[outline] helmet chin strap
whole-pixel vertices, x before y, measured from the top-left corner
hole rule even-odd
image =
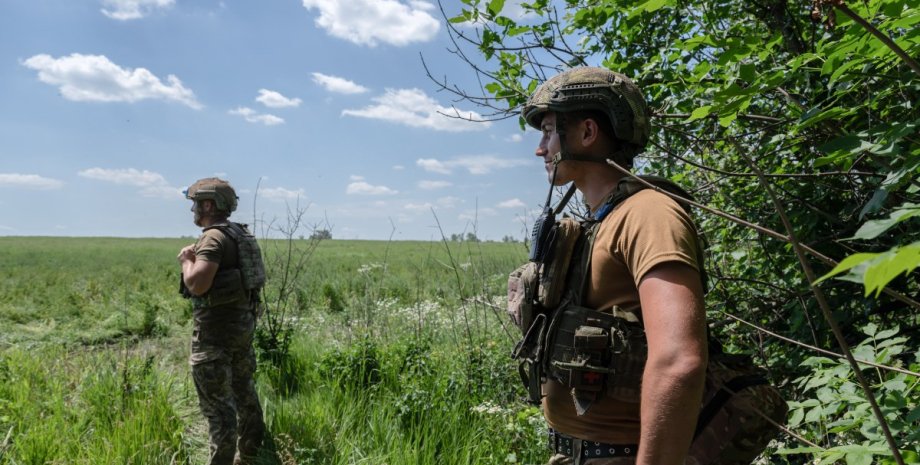
[[[550,209],[553,216],[558,215],[565,207],[573,195],[576,189],[574,182],[572,182],[566,193],[555,208],[550,208],[553,190],[558,169],[559,162],[562,161],[561,152],[558,152],[553,158],[553,170],[546,200],[544,204],[544,210]]]

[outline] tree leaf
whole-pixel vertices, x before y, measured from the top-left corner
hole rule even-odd
[[[817,279],[814,283],[816,285],[836,275],[849,270],[854,267],[866,261],[874,259],[880,255],[876,253],[856,253],[846,258],[837,265],[836,267],[826,274]]]
[[[669,0],[647,0],[646,2],[641,4],[631,11],[627,17],[631,18],[644,12],[653,12],[658,10],[665,6],[669,4]]]
[[[879,188],[874,193],[872,197],[864,206],[861,210],[859,216],[860,220],[868,214],[878,211],[883,205],[888,195],[888,189],[884,188]]]
[[[900,275],[909,273],[920,265],[920,241],[908,245],[901,247],[896,247],[889,251],[881,254],[872,262],[866,270],[864,276],[865,296],[868,296],[874,292],[877,298],[882,289],[892,280]]]
[[[876,238],[895,225],[903,221],[916,216],[920,216],[920,205],[911,203],[907,203],[890,213],[889,218],[877,220],[871,220],[863,224],[850,239],[863,239],[867,240]]]
[[[487,6],[487,10],[492,17],[498,16],[501,12],[504,6],[505,0],[491,0]]]
[[[689,122],[697,120],[705,117],[709,115],[712,105],[705,105],[694,110],[691,114],[684,122]]]
[[[731,123],[737,119],[737,112],[733,112],[726,115],[722,116],[719,118],[719,122],[720,126],[724,127],[728,127]]]
[[[847,465],[871,465],[873,456],[868,450],[865,451],[853,452],[845,454],[845,458]]]
[[[776,453],[782,455],[800,454],[813,453],[819,453],[825,450],[819,447],[797,447],[799,448],[781,449],[777,450]]]

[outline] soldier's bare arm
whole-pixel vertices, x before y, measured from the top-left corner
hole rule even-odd
[[[211,288],[215,276],[218,270],[219,264],[215,262],[199,259],[193,253],[190,255],[180,253],[180,261],[182,268],[184,282],[189,291],[194,295],[199,296],[203,295]]]
[[[693,434],[700,406],[707,362],[707,342],[703,294],[699,273],[688,265],[677,262],[666,262],[656,266],[642,277],[638,287],[648,343],[648,358],[642,381],[641,404],[641,430],[639,454],[637,465],[678,465],[684,462]]]

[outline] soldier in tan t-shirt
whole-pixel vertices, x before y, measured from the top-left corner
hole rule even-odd
[[[592,250],[583,305],[596,311],[626,313],[639,322],[644,331],[647,353],[641,375],[633,379],[619,379],[612,373],[605,382],[612,383],[582,416],[576,410],[571,389],[551,377],[543,385],[543,411],[551,429],[552,464],[630,465],[673,465],[685,463],[700,405],[707,361],[706,329],[697,234],[688,213],[668,196],[647,188],[613,206],[611,201],[625,175],[605,162],[608,158],[622,166],[631,167],[633,159],[646,144],[649,134],[647,106],[639,90],[626,76],[599,68],[574,68],[551,79],[538,88],[523,110],[523,119],[543,133],[535,154],[543,160],[551,185],[559,186],[572,182],[582,194],[595,219],[600,221]]]

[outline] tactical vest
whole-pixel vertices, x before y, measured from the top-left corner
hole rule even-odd
[[[202,296],[191,296],[192,300],[196,306],[205,307],[214,307],[236,303],[256,305],[260,301],[261,295],[261,290],[265,283],[265,272],[260,249],[255,237],[251,234],[246,225],[233,222],[224,222],[206,227],[203,231],[218,229],[233,241],[237,247],[238,266],[229,268],[219,268],[210,289]]]
[[[521,328],[523,337],[515,346],[512,356],[519,361],[519,373],[527,389],[529,402],[539,404],[542,396],[541,385],[548,377],[570,388],[578,416],[585,414],[594,401],[606,395],[623,402],[638,402],[641,394],[641,383],[647,357],[647,341],[639,315],[615,307],[606,311],[599,311],[582,306],[595,235],[601,222],[589,219],[579,222],[565,216],[555,224],[547,236],[549,244],[541,244],[547,251],[541,263],[528,262],[509,275],[508,311],[513,321]],[[690,454],[702,465],[713,463],[749,463],[763,451],[777,431],[771,422],[784,423],[787,407],[776,388],[768,384],[763,372],[754,365],[750,357],[723,353],[720,344],[710,337],[705,393]],[[633,178],[624,178],[619,184],[615,192],[599,210],[609,212],[632,195],[649,187]],[[666,178],[641,176],[657,188],[691,200],[691,195]],[[707,279],[704,268],[700,262],[704,290]],[[702,263],[702,248],[698,243],[698,257]]]

